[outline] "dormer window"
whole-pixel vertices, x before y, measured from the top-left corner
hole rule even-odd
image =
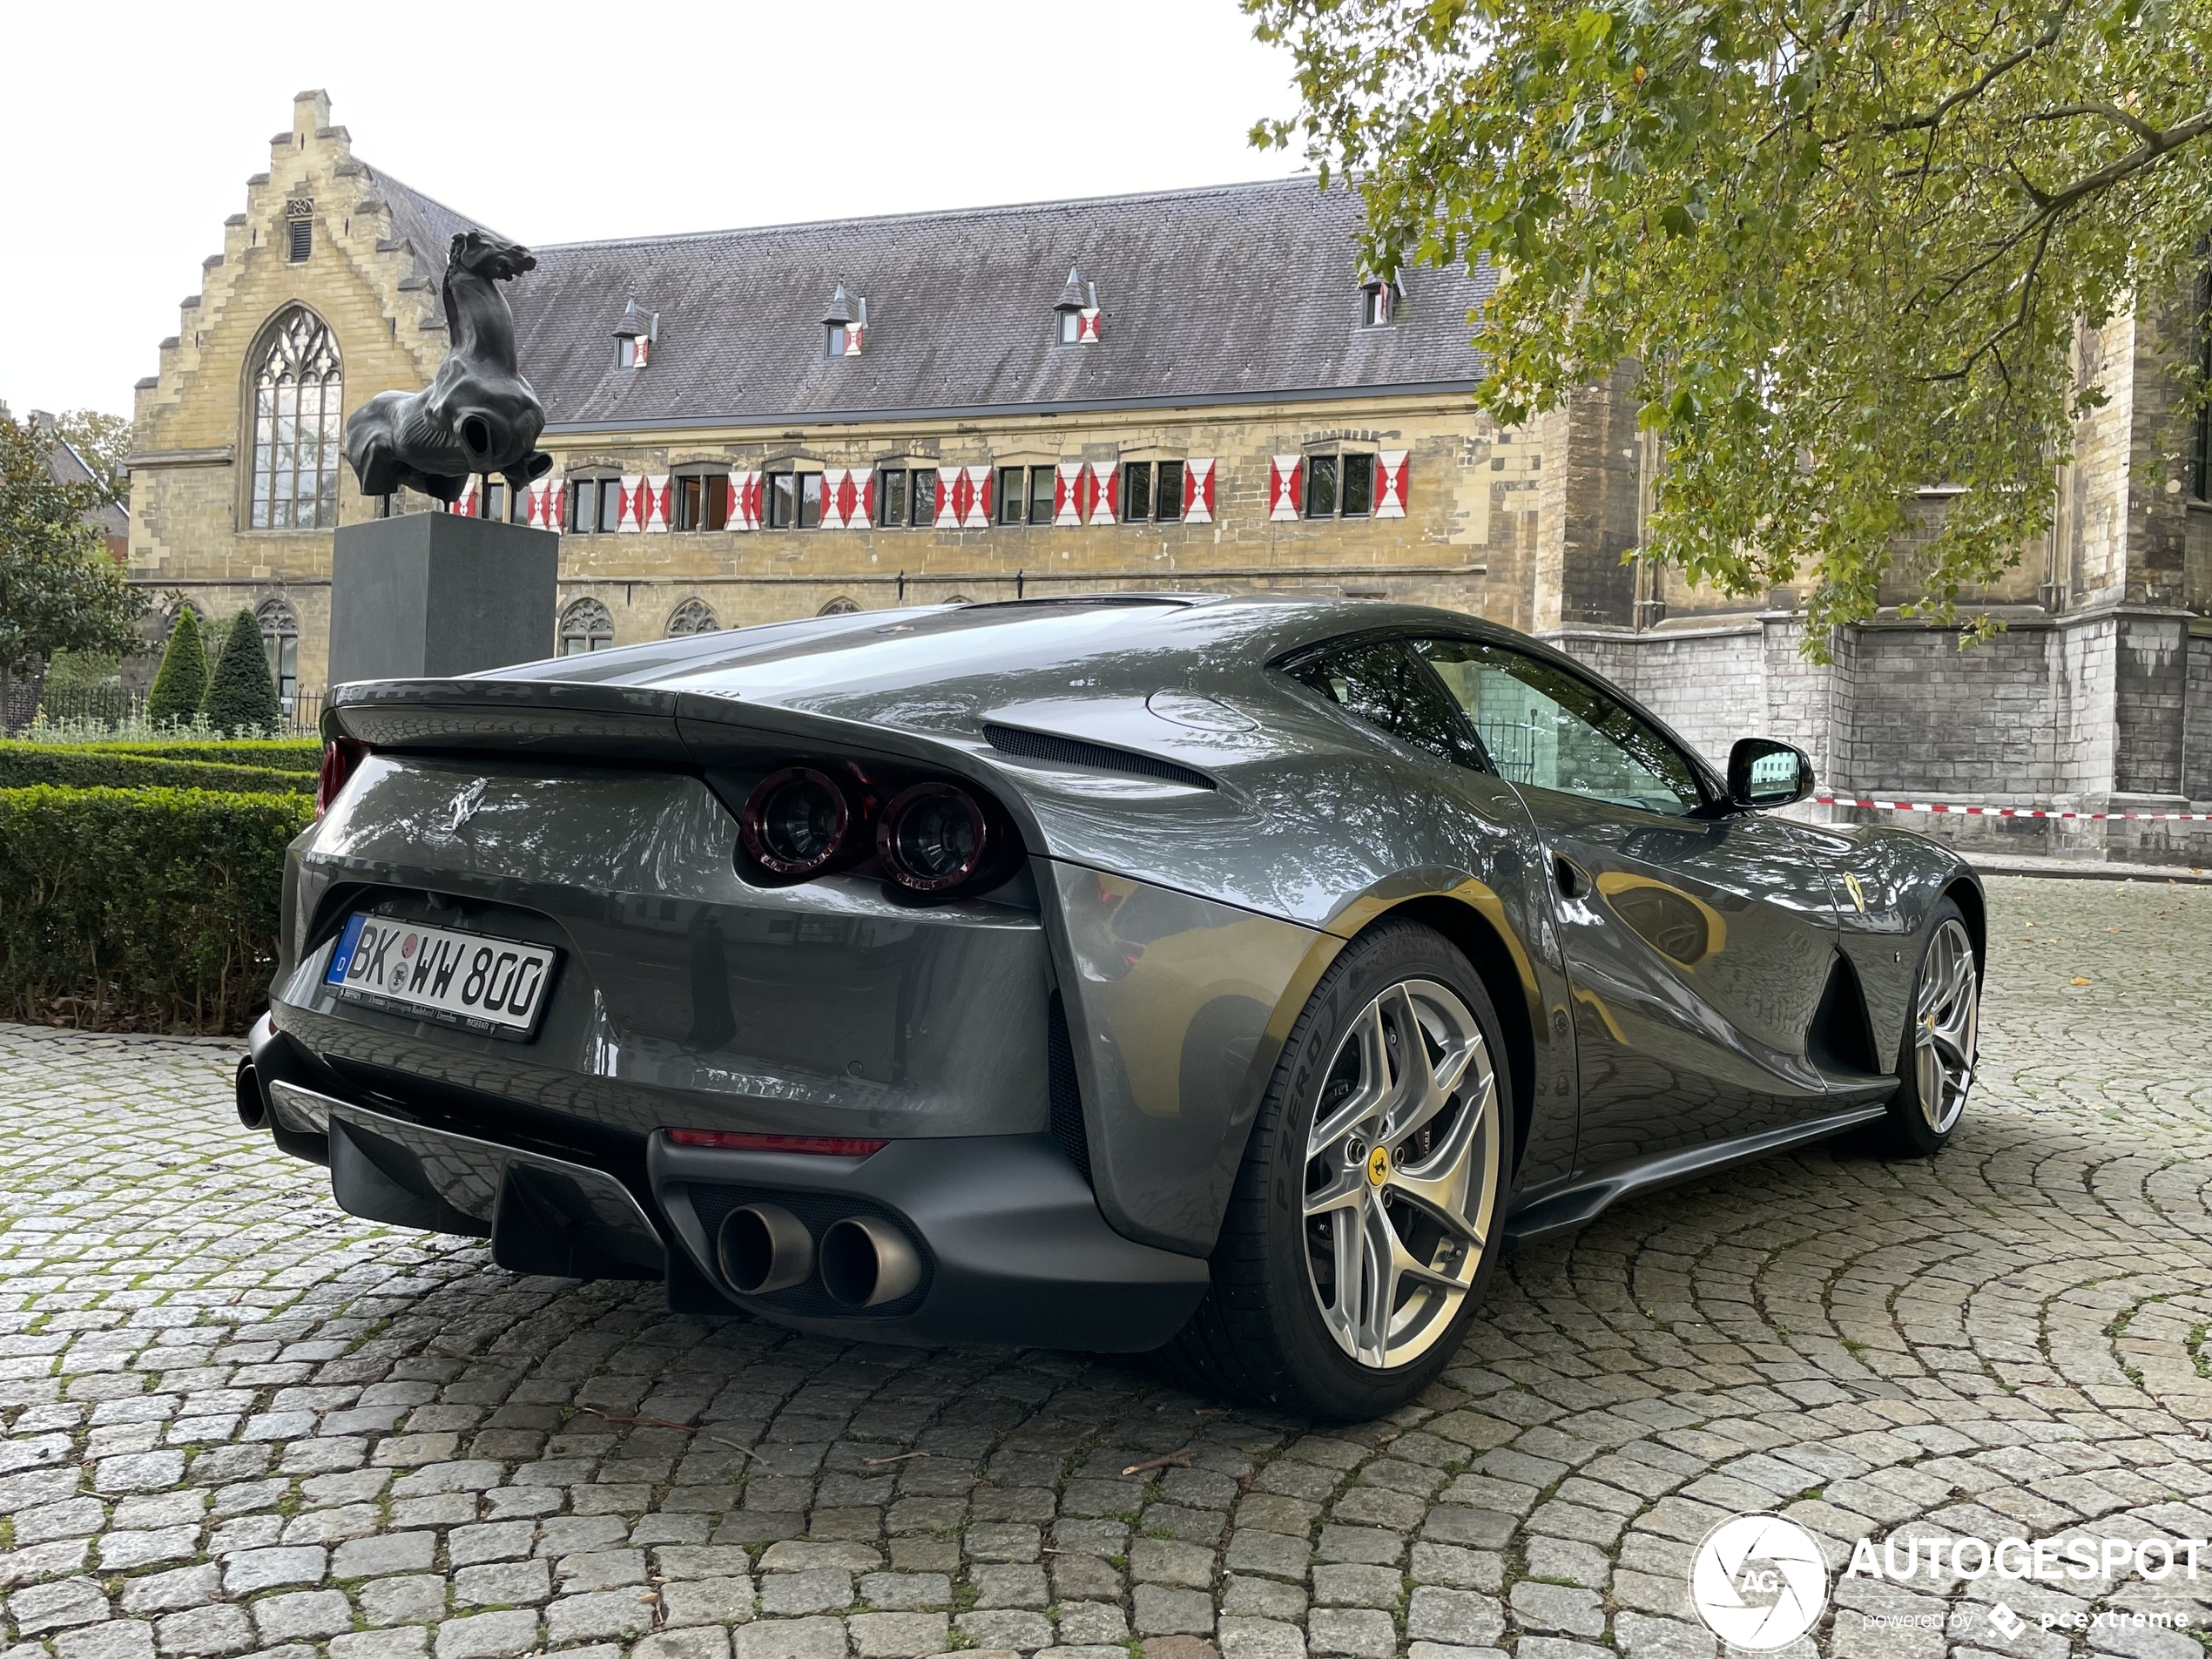
[[[1096,343],[1100,337],[1100,313],[1095,285],[1082,279],[1077,269],[1071,267],[1060,297],[1055,306],[1057,344],[1066,346]]]
[[[1378,278],[1372,278],[1363,285],[1363,327],[1381,327],[1392,326],[1402,305],[1402,293],[1396,282]]]
[[[625,369],[641,369],[647,366],[658,332],[658,314],[649,311],[631,299],[627,303],[624,315],[614,330],[617,350],[617,367]]]
[[[861,355],[867,324],[867,304],[866,299],[850,295],[841,283],[837,286],[832,302],[823,320],[826,334],[826,356],[833,360]]]

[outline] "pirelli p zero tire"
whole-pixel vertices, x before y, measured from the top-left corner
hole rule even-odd
[[[1497,1013],[1467,957],[1440,934],[1413,922],[1384,922],[1353,941],[1324,975],[1289,1037],[1251,1135],[1211,1265],[1211,1288],[1165,1357],[1192,1383],[1212,1391],[1341,1420],[1374,1417],[1411,1400],[1450,1363],[1501,1252],[1511,1151],[1511,1085]]]
[[[1931,1157],[1946,1145],[1965,1111],[1977,1066],[1980,968],[1963,914],[1955,901],[1945,898],[1933,911],[1916,973],[1898,1059],[1900,1085],[1877,1130],[1881,1149],[1892,1157]]]

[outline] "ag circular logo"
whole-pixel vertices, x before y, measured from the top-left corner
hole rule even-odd
[[[1817,1541],[1804,1527],[1778,1514],[1755,1514],[1723,1521],[1706,1535],[1693,1557],[1689,1582],[1692,1604],[1710,1629],[1724,1642],[1750,1650],[1770,1650],[1785,1646],[1811,1629],[1825,1605],[1828,1589],[1827,1567]]]

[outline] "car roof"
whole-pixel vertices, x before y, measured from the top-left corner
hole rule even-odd
[[[772,703],[812,701],[823,695],[909,692],[950,678],[1053,678],[1063,692],[1071,676],[1098,694],[1142,694],[1198,680],[1220,683],[1250,676],[1282,654],[1322,640],[1373,630],[1428,631],[1483,637],[1542,651],[1537,641],[1458,612],[1420,606],[1272,594],[1230,595],[1159,591],[1057,595],[981,603],[845,613],[685,637],[495,671],[479,678],[573,682],[725,695]]]

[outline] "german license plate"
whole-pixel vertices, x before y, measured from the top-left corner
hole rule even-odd
[[[547,1001],[559,952],[556,948],[366,913],[356,913],[347,919],[324,978],[341,999],[501,1037],[525,1040],[532,1036]]]

